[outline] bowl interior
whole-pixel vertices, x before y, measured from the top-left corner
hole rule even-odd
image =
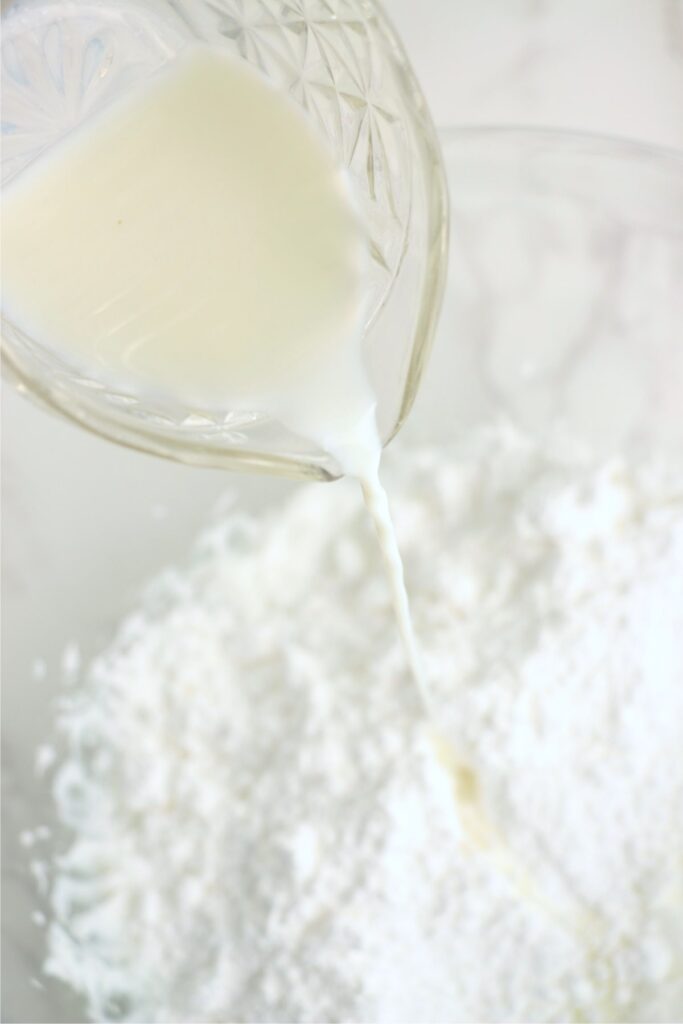
[[[542,440],[553,458],[600,459],[616,452],[682,450],[683,347],[679,330],[683,319],[683,162],[676,156],[620,142],[546,132],[450,129],[442,135],[453,209],[453,241],[447,297],[435,347],[413,415],[391,452],[397,460],[405,444],[424,441],[437,444],[483,423],[507,417]],[[112,445],[42,413],[9,392],[4,403],[4,611],[5,901],[5,1019],[58,1022],[84,1020],[82,1008],[63,986],[41,976],[44,930],[34,911],[48,910],[30,863],[50,856],[62,838],[52,815],[49,782],[35,774],[36,748],[49,740],[64,669],[100,650],[146,579],[172,561],[182,561],[195,531],[213,514],[225,489],[245,508],[277,508],[296,485],[281,480],[223,474],[169,463]],[[40,847],[28,846],[23,831],[47,824],[54,831]]]

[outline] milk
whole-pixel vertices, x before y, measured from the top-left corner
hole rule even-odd
[[[360,331],[362,311],[362,280],[368,250],[347,179],[296,107],[239,62],[202,47],[53,148],[6,189],[3,230],[5,304],[40,341],[98,378],[146,391],[166,392],[191,405],[270,404],[316,359],[328,358]]]
[[[347,175],[295,105],[240,62],[199,46],[45,154],[5,189],[3,218],[4,304],[16,324],[83,374],[141,395],[168,395],[189,407],[262,411],[334,455],[345,471],[359,478],[382,545],[408,659],[418,682],[421,677],[396,538],[378,473],[381,446],[375,423],[375,401],[361,357],[368,244]]]

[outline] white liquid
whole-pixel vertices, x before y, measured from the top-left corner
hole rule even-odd
[[[246,67],[209,49],[198,48],[35,162],[5,190],[3,220],[4,304],[15,323],[88,376],[141,393],[167,393],[190,407],[243,408],[265,412],[334,455],[346,473],[359,477],[382,547],[410,669],[425,692],[397,543],[378,469],[381,447],[375,423],[375,400],[362,363],[363,283],[369,250],[347,177],[295,106]]]
[[[358,419],[351,437],[328,439],[329,450],[337,459],[348,474],[356,477],[360,482],[366,506],[372,518],[382,553],[392,594],[396,618],[406,657],[412,676],[419,690],[424,708],[429,712],[430,706],[420,651],[413,624],[404,577],[403,563],[390,510],[387,494],[379,475],[381,445],[377,432],[373,404],[363,417]]]
[[[101,380],[147,392],[167,392],[191,406],[272,405],[320,361],[331,361],[361,330],[363,273],[368,250],[346,178],[296,107],[239,62],[199,47],[53,148],[5,189],[3,218],[4,286],[6,309],[42,342]]]

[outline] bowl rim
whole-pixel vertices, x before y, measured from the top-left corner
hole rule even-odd
[[[442,145],[462,140],[506,140],[548,142],[559,145],[571,146],[588,143],[625,155],[655,158],[664,162],[670,162],[683,172],[683,149],[619,134],[571,127],[555,127],[550,125],[519,122],[503,123],[454,122],[437,126],[437,135]]]

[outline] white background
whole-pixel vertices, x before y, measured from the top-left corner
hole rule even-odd
[[[226,483],[224,474],[171,465],[107,444],[31,406],[3,386],[3,659],[5,758],[9,766],[11,833],[22,824],[35,824],[42,799],[27,754],[49,731],[52,698],[61,651],[69,640],[94,646],[110,629],[143,580],[168,561],[179,557]],[[683,149],[683,0],[389,0],[387,7],[413,61],[438,126],[454,123],[529,124],[574,128],[625,136]],[[41,944],[27,935],[24,951],[7,943],[3,964],[10,978],[27,977],[26,961]],[[228,481],[245,501],[257,500],[264,490],[279,496],[289,485],[234,477]],[[4,1019],[28,1020],[33,993],[13,985]],[[8,892],[4,909],[9,918],[26,913],[26,901]],[[46,676],[35,673],[36,658],[45,659]],[[24,794],[20,802],[11,798],[14,791]]]

